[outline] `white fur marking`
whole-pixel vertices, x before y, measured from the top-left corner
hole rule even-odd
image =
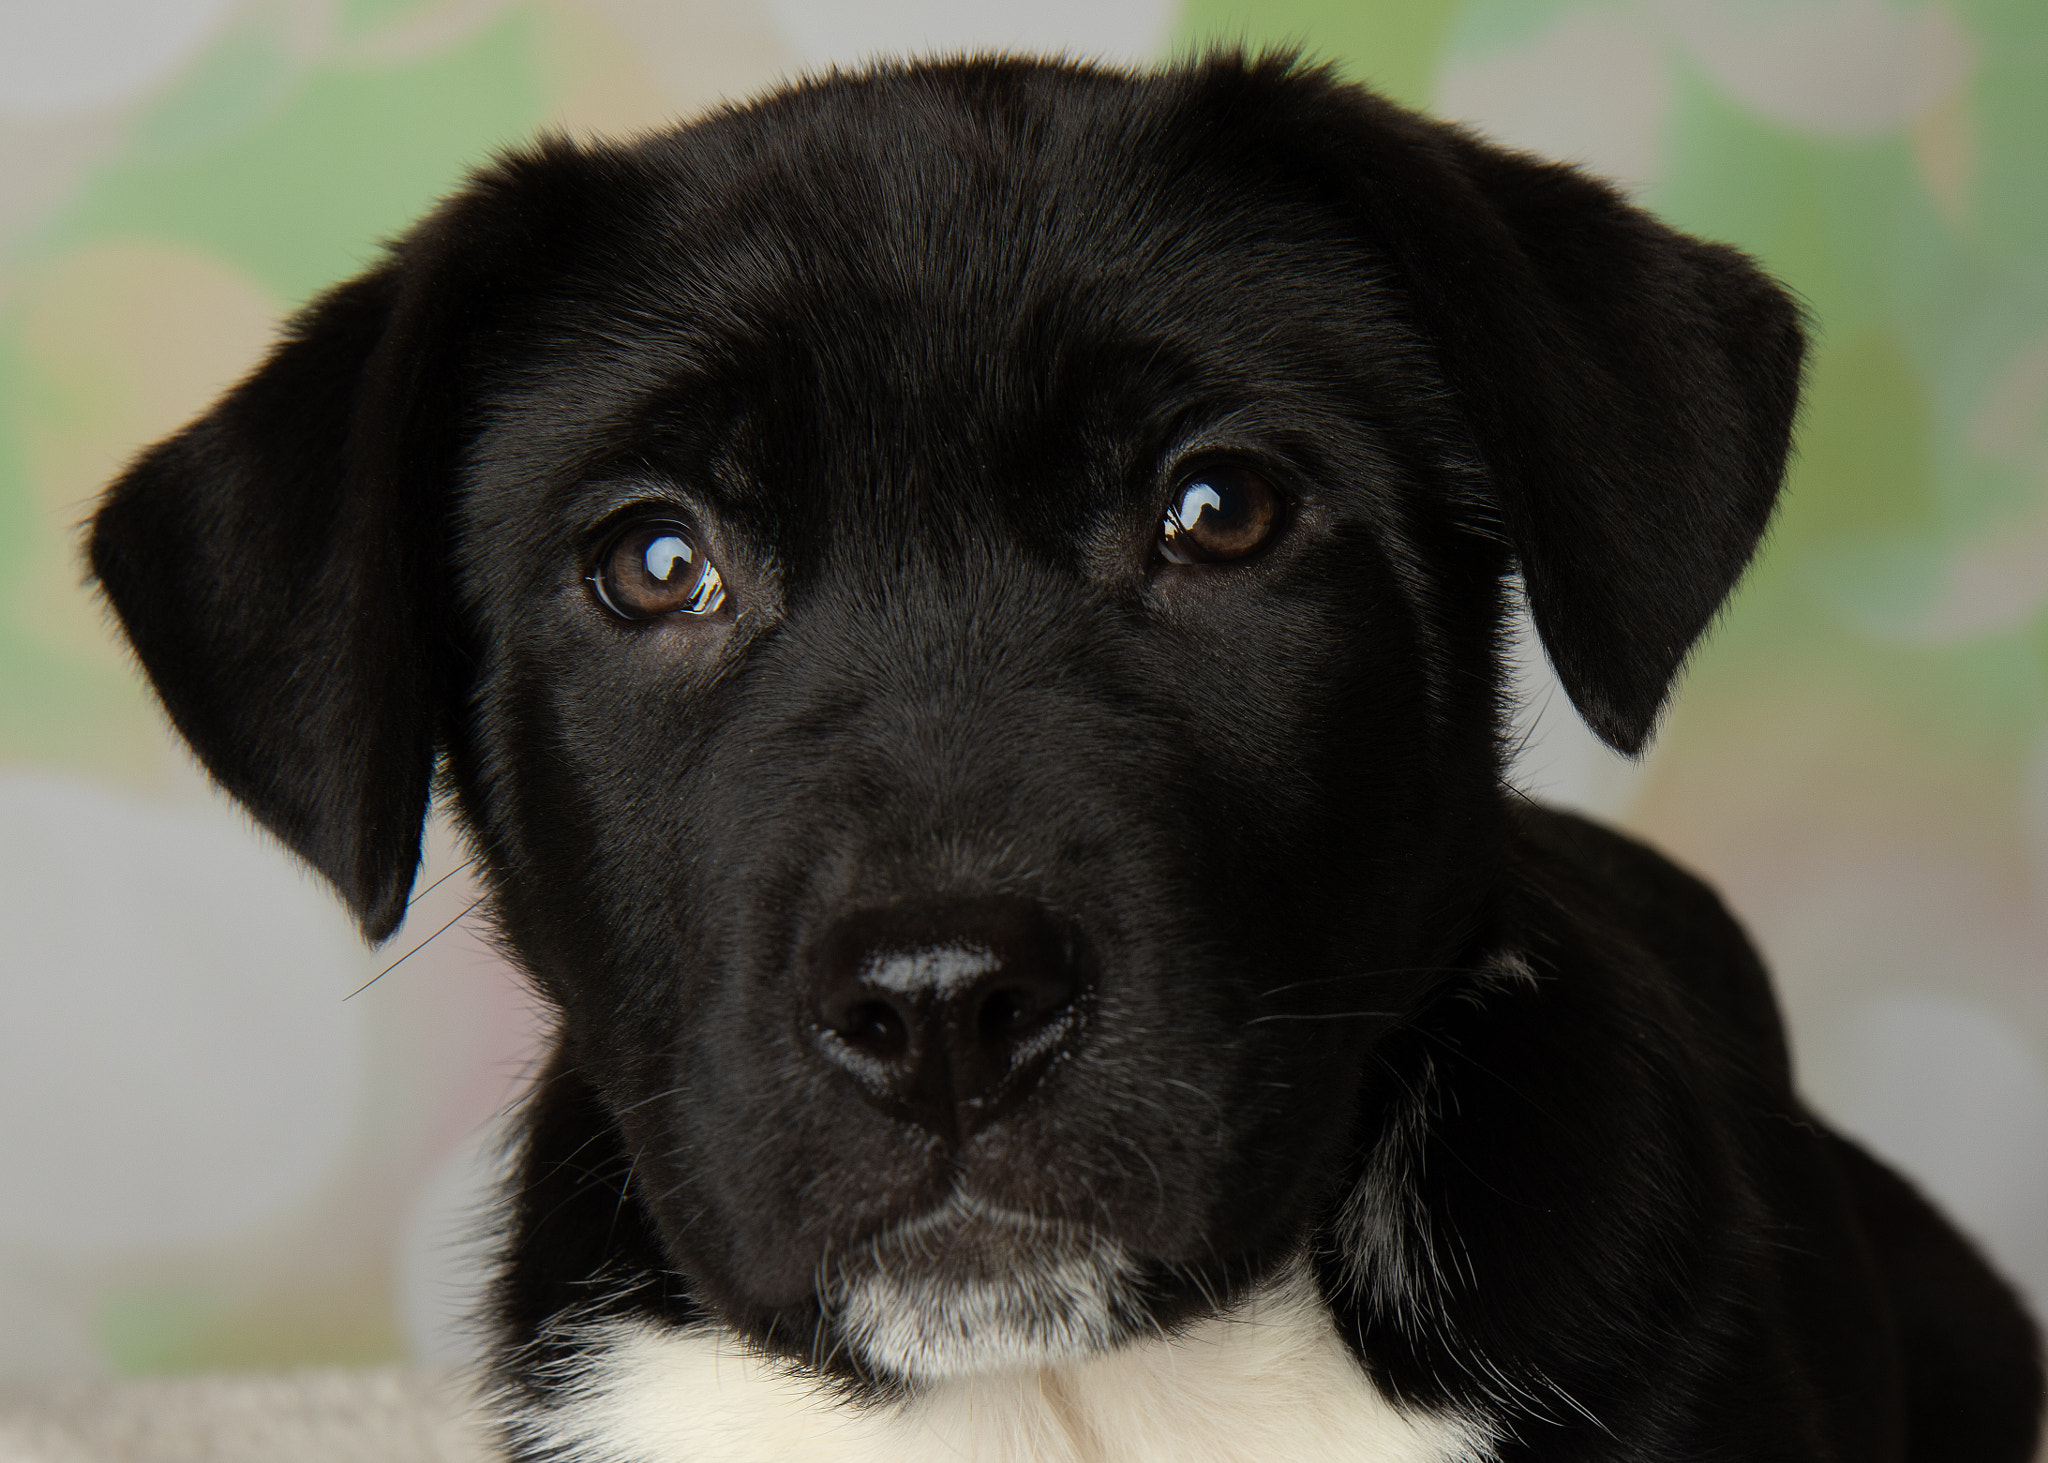
[[[1080,1253],[1058,1252],[989,1278],[966,1281],[922,1275],[914,1267],[884,1268],[855,1277],[838,1291],[834,1307],[839,1332],[876,1370],[918,1381],[935,1381],[1082,1359],[1105,1351],[1126,1333],[1116,1314],[1138,1272],[1119,1245],[1099,1241]]]
[[[764,1359],[713,1332],[673,1330],[644,1322],[606,1322],[585,1333],[593,1355],[564,1406],[514,1416],[515,1429],[569,1463],[1106,1463],[1261,1463],[1299,1459],[1327,1463],[1485,1463],[1493,1450],[1484,1428],[1470,1422],[1400,1409],[1377,1390],[1344,1345],[1304,1268],[1297,1264],[1232,1315],[1205,1320],[1172,1341],[1151,1339],[1083,1360],[938,1382],[904,1403],[873,1407],[849,1405],[786,1365]]]
[[[975,979],[999,968],[994,953],[982,947],[961,945],[925,949],[880,957],[863,973],[868,983],[907,997],[927,993],[941,999]]]

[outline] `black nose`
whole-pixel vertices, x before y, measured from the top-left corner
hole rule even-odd
[[[862,1090],[883,1109],[958,1142],[1025,1096],[1077,1030],[1085,981],[1073,941],[1041,907],[1021,901],[992,899],[931,906],[894,906],[860,912],[837,922],[816,946],[811,1021],[819,1050],[858,1079]]]

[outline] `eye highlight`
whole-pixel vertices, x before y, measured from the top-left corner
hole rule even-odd
[[[684,525],[671,520],[643,520],[627,527],[609,541],[586,580],[603,606],[622,619],[638,622],[668,614],[709,615],[723,607],[727,596],[721,576]]]
[[[1223,563],[1246,559],[1264,545],[1278,527],[1281,515],[1281,494],[1260,477],[1240,467],[1221,465],[1194,472],[1180,480],[1163,521],[1157,547],[1161,557],[1173,564]]]

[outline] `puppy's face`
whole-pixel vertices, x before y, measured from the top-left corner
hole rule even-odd
[[[1100,1347],[1216,1300],[1287,1252],[1341,1175],[1373,1036],[1401,1018],[1469,932],[1443,900],[1442,822],[1491,790],[1490,642],[1497,557],[1455,525],[1454,442],[1412,335],[1361,249],[1285,190],[1235,186],[1192,150],[1149,137],[1110,179],[1057,150],[1020,150],[993,173],[958,135],[845,156],[802,132],[779,139],[778,186],[713,192],[681,169],[648,167],[625,204],[579,222],[563,287],[538,291],[493,351],[515,364],[467,454],[451,556],[475,663],[474,713],[454,748],[467,810],[485,838],[509,940],[563,1010],[571,1060],[617,1114],[643,1201],[678,1268],[746,1331],[887,1375],[931,1375]],[[1415,592],[1461,579],[1463,622]],[[656,235],[630,217],[655,198],[677,221]],[[859,249],[795,247],[839,234]]]
[[[1375,1110],[1374,1042],[1448,982],[1470,981],[1500,861],[1495,640],[1510,563],[1574,703],[1617,748],[1641,746],[1678,664],[1751,552],[1774,498],[1796,392],[1799,334],[1788,302],[1734,253],[1673,235],[1588,178],[1487,147],[1306,70],[1227,58],[1147,78],[1017,61],[910,67],[824,81],[629,147],[548,145],[483,172],[371,272],[315,303],[258,373],[116,484],[94,524],[93,565],[175,720],[221,782],[333,881],[378,938],[402,916],[437,754],[477,839],[507,942],[561,1012],[562,1065],[596,1093],[631,1165],[625,1191],[696,1298],[763,1345],[872,1378],[916,1379],[1094,1350],[1218,1304],[1302,1243],[1347,1184]]]

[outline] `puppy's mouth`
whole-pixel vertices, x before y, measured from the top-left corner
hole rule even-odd
[[[1129,1340],[1143,1323],[1138,1266],[1122,1245],[1084,1226],[1044,1220],[957,1192],[932,1212],[887,1230],[838,1262],[822,1292],[837,1340],[874,1373],[912,1382],[932,1382],[990,1372],[1043,1366],[1097,1355]]]

